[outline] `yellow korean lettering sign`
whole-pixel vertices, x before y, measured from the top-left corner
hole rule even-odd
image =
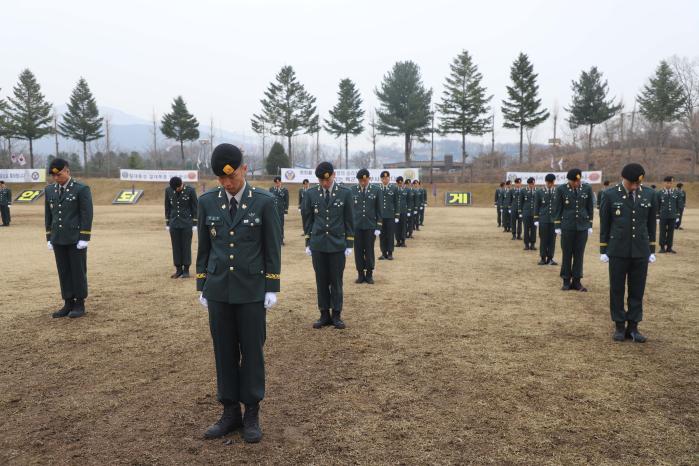
[[[471,205],[472,201],[472,192],[445,192],[445,206],[467,206]]]

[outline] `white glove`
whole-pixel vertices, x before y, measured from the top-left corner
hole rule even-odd
[[[558,229],[555,229],[555,234],[557,235],[561,235],[562,232],[560,228],[556,228]]]
[[[310,248],[310,247],[307,246],[305,249],[305,253],[309,256],[312,256],[312,252]]]
[[[603,263],[608,263],[609,261],[609,256],[608,258],[607,254],[601,254],[600,257],[600,261]]]
[[[169,232],[170,231],[170,227],[168,225],[167,227],[166,225],[165,230]]]
[[[593,229],[592,228],[588,228],[588,235],[591,235],[593,233]]]
[[[352,248],[346,248],[345,251],[345,256],[347,257],[351,255],[353,250]]]
[[[193,226],[192,228],[192,232],[196,233],[198,229],[197,226]]]
[[[272,292],[267,292],[265,293],[264,304],[264,308],[267,309],[271,309],[277,302],[277,300],[276,293]]]
[[[399,218],[395,218],[395,223],[399,223]]]
[[[522,214],[519,214],[518,217],[521,218],[522,218]]]
[[[535,221],[534,224],[534,226],[538,227],[539,226],[539,222],[537,221]]]
[[[375,237],[376,235],[377,237],[380,236],[381,232],[381,230],[379,229],[378,229],[374,230]]]
[[[88,247],[88,241],[80,240],[79,240],[76,246],[76,248],[80,250],[85,249]]]
[[[203,297],[203,293],[200,293],[199,301],[202,306],[207,309],[208,309],[208,303],[207,299]]]
[[[508,209],[508,213],[512,214],[510,213],[512,213],[511,209]]]
[[[408,212],[407,215],[407,217],[410,217],[411,215],[412,214]]]
[[[649,259],[649,263],[654,263],[656,260],[656,258],[655,254],[650,254]]]
[[[47,241],[47,246],[48,250],[53,251],[53,247],[51,241]]]

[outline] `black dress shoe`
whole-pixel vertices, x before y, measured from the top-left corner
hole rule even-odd
[[[203,435],[205,439],[213,439],[222,437],[242,427],[243,427],[243,420],[239,403],[236,402],[228,405],[224,405],[223,413],[220,419],[214,424],[207,429]]]
[[[358,272],[358,277],[355,281],[355,283],[359,284],[364,283],[365,279],[365,276],[363,272]]]
[[[557,266],[558,264],[555,260],[551,259],[550,260],[548,264],[552,266]]]
[[[574,278],[571,285],[571,289],[573,289],[577,291],[586,292],[587,292],[587,290],[581,283],[580,279],[578,279]]]
[[[564,279],[563,282],[561,289],[563,291],[567,291],[571,289],[571,284],[569,279]]]
[[[325,326],[333,325],[332,324],[332,319],[331,319],[329,310],[320,310],[321,314],[319,319],[315,322],[314,321],[313,328],[315,329],[319,329]]]
[[[388,260],[392,260],[394,259],[392,255],[393,254],[389,254],[386,258]]]
[[[367,271],[365,278],[365,282],[368,284],[374,284],[373,275],[374,274],[370,271]]]
[[[543,259],[542,259],[536,264],[539,265],[545,265],[548,263]]]
[[[677,252],[673,249],[667,249],[668,254],[669,253],[676,254]]]
[[[662,246],[658,252],[659,254],[663,254],[667,252],[665,250]]]
[[[380,256],[379,256],[378,260],[386,260],[387,258],[386,256],[382,255]]]
[[[613,340],[621,342],[625,341],[626,337],[625,323],[623,322],[615,322],[615,330],[613,334]]]
[[[258,443],[262,438],[262,432],[259,425],[259,404],[255,404],[253,405],[245,405],[245,412],[243,418],[243,438],[246,443]]]
[[[638,323],[636,322],[629,321],[625,336],[633,341],[637,343],[646,343],[647,338],[638,331]]]
[[[190,276],[189,270],[189,266],[184,266],[186,267],[183,267],[182,273],[180,277],[181,278],[189,278]]]
[[[526,251],[530,250],[529,249],[529,246],[528,245],[524,245],[526,246],[522,249]]]
[[[78,318],[84,316],[85,314],[84,299],[76,299],[71,311],[68,313],[68,317],[71,318]]]
[[[66,316],[72,311],[73,307],[74,304],[72,299],[66,299],[68,300],[64,300],[64,306],[59,310],[52,313],[52,318],[61,318]]]
[[[333,310],[332,315],[332,325],[337,329],[345,329],[346,327],[345,323],[342,321],[341,317],[341,313]]]
[[[176,278],[179,278],[183,273],[183,271],[181,267],[179,265],[176,269],[175,273],[174,273],[169,277],[174,279]]]

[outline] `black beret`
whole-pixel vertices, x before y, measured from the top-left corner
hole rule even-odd
[[[505,184],[507,185],[511,185],[511,180],[507,180]]]
[[[274,182],[279,181],[281,182],[281,177],[279,176],[275,176],[273,180]]]
[[[179,177],[175,176],[170,179],[169,182],[170,187],[174,190],[180,186],[182,185],[182,179]]]
[[[324,161],[319,164],[316,169],[315,172],[316,177],[320,179],[326,179],[330,177],[334,172],[333,166],[330,162]]]
[[[211,157],[211,166],[213,171],[216,176],[224,176],[232,174],[239,168],[242,163],[242,153],[239,148],[231,144],[223,143],[216,146]]]
[[[390,173],[387,171],[385,170],[380,173],[380,178],[389,177],[390,177]]]
[[[398,182],[402,183],[404,180],[405,179],[401,176],[398,176],[396,179],[397,184]]]
[[[419,183],[420,182],[416,179],[415,178],[412,182],[413,185],[414,183],[414,185]]]
[[[549,182],[553,182],[556,180],[556,176],[554,174],[550,173],[545,176],[545,181]]]
[[[677,188],[681,188],[683,187],[683,183],[681,182],[679,184],[678,182],[676,186]]]
[[[603,184],[605,185],[603,186],[607,186],[611,183],[610,182],[609,180],[605,180]]]
[[[641,182],[645,174],[645,170],[640,164],[636,163],[627,164],[622,170],[621,176],[625,179],[631,182]]]
[[[307,179],[303,179],[302,184],[309,183],[309,180]]]
[[[500,182],[500,185],[498,186],[503,187],[505,184],[505,182]]]
[[[533,177],[529,177],[527,180],[527,184],[531,184],[535,183],[535,178]]]
[[[58,173],[66,167],[70,166],[69,165],[67,161],[63,159],[59,158],[54,158],[51,162],[49,166],[49,172],[52,174],[56,174]]]
[[[363,168],[357,172],[356,177],[358,179],[366,179],[370,178],[370,174],[368,170],[369,169]]]
[[[673,182],[674,180],[675,179],[671,176],[666,176],[664,179],[665,182]]]
[[[522,179],[521,181],[521,178],[517,178],[513,181],[515,181],[515,183],[521,183]]]
[[[655,190],[657,188],[655,184],[651,184],[651,188]]]
[[[569,170],[566,177],[567,179],[572,181],[579,180],[582,178],[582,172],[579,168],[575,168],[570,170]]]
[[[411,179],[407,178],[405,180],[406,185],[407,184],[411,183]]]

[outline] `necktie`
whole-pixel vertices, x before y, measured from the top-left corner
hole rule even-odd
[[[65,188],[62,186],[60,186],[59,191],[59,195],[61,198],[64,194]]]
[[[328,205],[330,196],[329,193],[328,189],[324,190],[324,196],[326,205]]]
[[[230,203],[230,207],[229,212],[230,210],[231,219],[234,219],[237,211],[237,201],[234,196],[233,198],[232,196]]]

